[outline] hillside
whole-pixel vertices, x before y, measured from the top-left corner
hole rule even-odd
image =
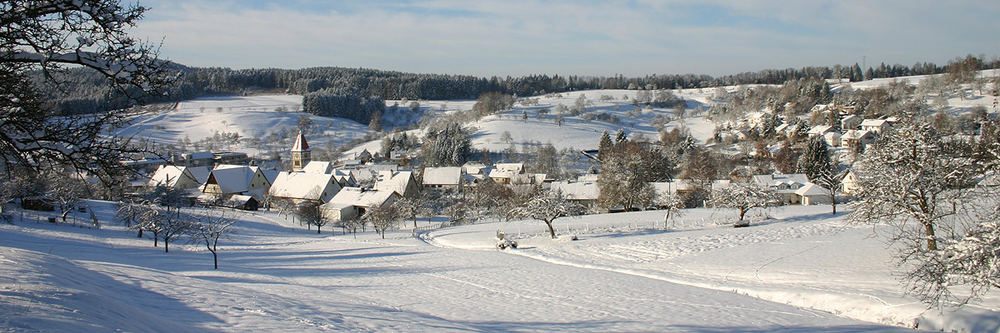
[[[623,129],[632,136],[640,134],[651,139],[658,139],[658,129],[653,125],[660,116],[665,130],[686,126],[694,138],[703,143],[712,137],[716,124],[706,118],[706,111],[718,102],[713,99],[716,88],[671,90],[676,96],[687,101],[684,120],[678,118],[674,107],[638,107],[631,102],[642,91],[638,90],[588,90],[528,97],[519,100],[512,109],[467,124],[476,129],[472,138],[473,147],[498,152],[508,149],[512,143],[518,152],[525,146],[551,143],[558,149],[588,150],[596,148],[599,137],[603,131],[614,132]],[[345,151],[344,159],[363,149],[374,151],[380,150],[380,140],[351,147],[342,146],[372,133],[367,127],[351,120],[314,116],[300,112],[302,96],[298,95],[261,95],[205,98],[177,103],[173,109],[141,117],[130,126],[119,131],[119,135],[134,135],[159,143],[176,145],[189,138],[188,149],[194,149],[193,144],[203,140],[199,147],[203,149],[217,133],[238,133],[242,139],[238,142],[216,140],[213,146],[225,150],[243,151],[261,156],[269,151],[284,152],[291,143],[289,139],[297,130],[297,120],[304,115],[310,117],[315,125],[308,134],[311,145],[329,150],[339,147]],[[388,112],[383,122],[389,129],[391,124],[410,124],[427,117],[444,116],[473,109],[474,100],[387,100],[387,107],[398,106],[397,113]],[[989,89],[980,90],[968,85],[963,85],[964,97],[953,93],[942,97],[945,111],[958,116],[976,106],[982,106],[993,112],[994,97]],[[849,87],[853,89],[868,89],[887,86],[894,82],[905,82],[915,85],[933,76],[913,76],[848,83],[835,83],[830,86],[836,91]],[[586,110],[574,116],[571,111],[581,96]],[[418,102],[421,110],[414,115],[407,111],[410,102]],[[980,71],[980,77],[995,77],[1000,70]],[[565,107],[562,125],[555,124],[560,106]],[[928,104],[941,103],[936,96],[927,96]],[[721,88],[731,92],[745,86],[730,86]],[[511,142],[502,141],[505,132],[510,134]]]
[[[824,207],[784,207],[758,213],[754,227],[737,229],[716,225],[716,220],[731,217],[732,212],[710,209],[689,210],[665,230],[660,211],[596,215],[555,221],[559,235],[577,234],[579,241],[549,240],[539,221],[514,221],[437,229],[438,220],[421,220],[418,238],[408,229],[390,231],[384,240],[371,231],[354,236],[327,232],[319,235],[274,212],[231,213],[238,221],[234,232],[220,244],[220,270],[211,270],[211,255],[198,244],[172,246],[170,254],[152,246],[151,239],[136,238],[134,232],[112,223],[113,204],[89,202],[104,224],[100,230],[39,221],[32,211],[12,224],[0,224],[0,296],[0,324],[16,331],[55,331],[85,327],[96,330],[157,331],[197,330],[220,331],[273,330],[316,331],[552,331],[903,331],[900,326],[965,331],[996,331],[1000,299],[995,292],[962,310],[928,311],[914,299],[902,295],[886,261],[892,251],[883,245],[885,238],[868,227],[844,225],[843,215],[830,216]],[[518,250],[497,251],[491,246],[498,229],[522,243]]]

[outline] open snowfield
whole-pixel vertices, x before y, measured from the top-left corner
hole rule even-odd
[[[95,201],[91,205],[105,224],[101,230],[37,221],[32,212],[24,220],[0,226],[0,327],[9,331],[502,331],[683,331],[706,332],[751,331],[899,331],[918,322],[921,328],[995,332],[1000,326],[1000,301],[994,292],[981,303],[942,316],[901,295],[887,262],[890,253],[870,227],[847,226],[821,208],[797,207],[771,210],[771,219],[749,228],[735,229],[714,224],[728,213],[707,209],[687,211],[668,231],[662,231],[662,212],[643,212],[558,219],[555,224],[559,234],[577,234],[579,241],[549,240],[540,221],[494,223],[439,229],[423,221],[419,239],[408,230],[390,231],[384,241],[369,231],[356,237],[309,231],[275,213],[239,213],[234,235],[220,244],[220,270],[211,270],[211,255],[200,246],[174,244],[170,253],[152,247],[151,239],[137,239],[134,232],[109,223],[112,205]],[[495,231],[503,230],[522,243],[518,250],[498,251],[492,248]]]
[[[175,144],[186,139],[195,142],[223,133],[238,133],[241,138],[255,138],[266,141],[269,135],[282,133],[294,135],[298,130],[297,122],[300,116],[309,116],[315,127],[309,134],[309,144],[318,147],[324,147],[330,144],[338,146],[362,137],[370,132],[367,126],[348,119],[317,116],[301,112],[302,95],[261,95],[253,96],[209,97],[177,103],[176,108],[142,116],[133,121],[131,125],[118,131],[119,136],[134,136],[144,138],[150,141],[165,144]],[[251,155],[261,154],[261,151],[245,144],[231,144],[217,149],[247,152]],[[283,153],[292,143],[279,147]],[[288,111],[276,111],[279,107]]]

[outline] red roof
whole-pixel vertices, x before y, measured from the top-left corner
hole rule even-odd
[[[291,150],[292,151],[309,151],[310,149],[308,144],[303,134],[300,130],[294,144]]]

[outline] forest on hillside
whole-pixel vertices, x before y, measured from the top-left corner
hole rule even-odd
[[[685,74],[657,74],[640,77],[610,76],[567,76],[540,74],[515,77],[478,77],[465,75],[421,74],[358,68],[324,67],[297,69],[268,69],[194,68],[172,63],[181,74],[166,96],[150,97],[144,103],[174,102],[209,96],[246,95],[261,92],[278,92],[294,94],[331,96],[333,92],[347,99],[360,101],[357,108],[364,109],[361,102],[374,98],[385,100],[396,99],[429,100],[474,99],[486,92],[500,92],[517,96],[525,96],[588,89],[650,89],[701,88],[745,84],[782,84],[790,80],[809,78],[857,81],[881,78],[945,73],[958,67],[978,70],[1000,68],[1000,59],[986,60],[982,57],[968,56],[954,60],[943,66],[926,62],[919,62],[911,66],[882,64],[864,69],[858,64],[763,70],[715,77],[707,75]],[[84,114],[131,106],[128,99],[112,91],[103,77],[82,68],[72,68],[59,73],[36,73],[36,81],[46,88],[44,92],[54,111],[60,114]],[[329,115],[328,110],[304,110],[312,113]],[[54,78],[60,83],[58,87],[50,82]]]

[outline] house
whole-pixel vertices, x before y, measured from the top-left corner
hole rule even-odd
[[[201,188],[203,193],[221,196],[240,194],[255,196],[258,200],[265,193],[266,193],[271,185],[260,168],[241,165],[218,165],[211,172],[206,182]]]
[[[419,189],[412,171],[392,171],[384,170],[378,172],[374,186],[374,190],[381,191],[393,191],[403,197],[414,197],[419,195]]]
[[[198,187],[200,184],[198,180],[187,167],[170,165],[161,165],[154,173],[146,185],[151,186],[163,186],[174,189],[185,189]]]
[[[428,188],[446,189],[450,190],[459,191],[462,189],[462,167],[425,167],[423,173],[423,187]]]
[[[858,129],[862,121],[861,117],[854,115],[849,115],[841,118],[841,129],[844,131],[854,130]]]
[[[784,204],[795,204],[800,203],[801,197],[794,192],[810,182],[805,174],[775,174],[773,175],[754,175],[752,178],[755,183],[761,187],[767,189],[779,197],[779,200]]]
[[[835,130],[831,127],[833,126],[825,125],[819,125],[812,127],[808,132],[808,137],[811,138],[823,136],[827,133],[832,132]]]
[[[777,134],[786,135],[787,137],[788,133],[788,130],[791,126],[787,123],[782,123],[774,128],[774,132]]]
[[[495,169],[491,170],[489,174],[489,177],[499,184],[509,184],[514,176],[515,175],[524,173],[524,163],[499,163],[495,165]]]
[[[185,165],[189,167],[205,166],[212,167],[215,163],[215,155],[210,152],[196,152],[194,153],[186,153],[181,155],[184,161]]]
[[[854,195],[860,191],[860,186],[856,175],[852,170],[848,170],[845,174],[841,182],[841,191],[846,194],[850,195]]]
[[[828,145],[832,147],[839,147],[841,144],[842,136],[840,133],[834,132],[831,131],[824,134],[823,137],[824,140],[827,144]]]
[[[332,174],[338,183],[342,187],[357,187],[358,184],[352,173],[349,170],[335,169],[332,172]]]
[[[218,153],[213,153],[213,157],[215,165],[221,164],[244,165],[249,163],[249,158],[246,153],[238,152],[222,152]]]
[[[860,147],[862,148],[868,144],[875,140],[875,136],[872,132],[865,130],[848,130],[841,138],[841,146],[854,149]]]
[[[310,201],[325,203],[332,199],[341,189],[340,185],[332,174],[313,173],[303,172],[280,172],[268,192],[273,197],[278,198],[289,199],[295,202]]]
[[[890,126],[889,122],[887,120],[877,119],[866,119],[860,123],[861,130],[862,130],[871,132],[875,134],[879,134]]]
[[[585,205],[592,205],[596,204],[600,194],[600,190],[599,185],[595,182],[589,182],[560,181],[551,183],[551,191],[559,191],[567,201],[575,202]]]
[[[827,189],[816,184],[810,182],[805,184],[794,192],[799,198],[799,202],[803,205],[830,204],[830,193]]]
[[[380,191],[366,190],[356,187],[349,187],[343,189],[328,202],[320,206],[321,213],[324,218],[334,221],[341,221],[355,219],[363,216],[366,211],[372,208],[379,208],[390,205],[401,198],[395,191]]]
[[[254,198],[255,197],[244,195],[233,195],[228,199],[221,203],[222,206],[227,207],[244,210],[255,211],[259,209],[260,205],[259,201]]]

